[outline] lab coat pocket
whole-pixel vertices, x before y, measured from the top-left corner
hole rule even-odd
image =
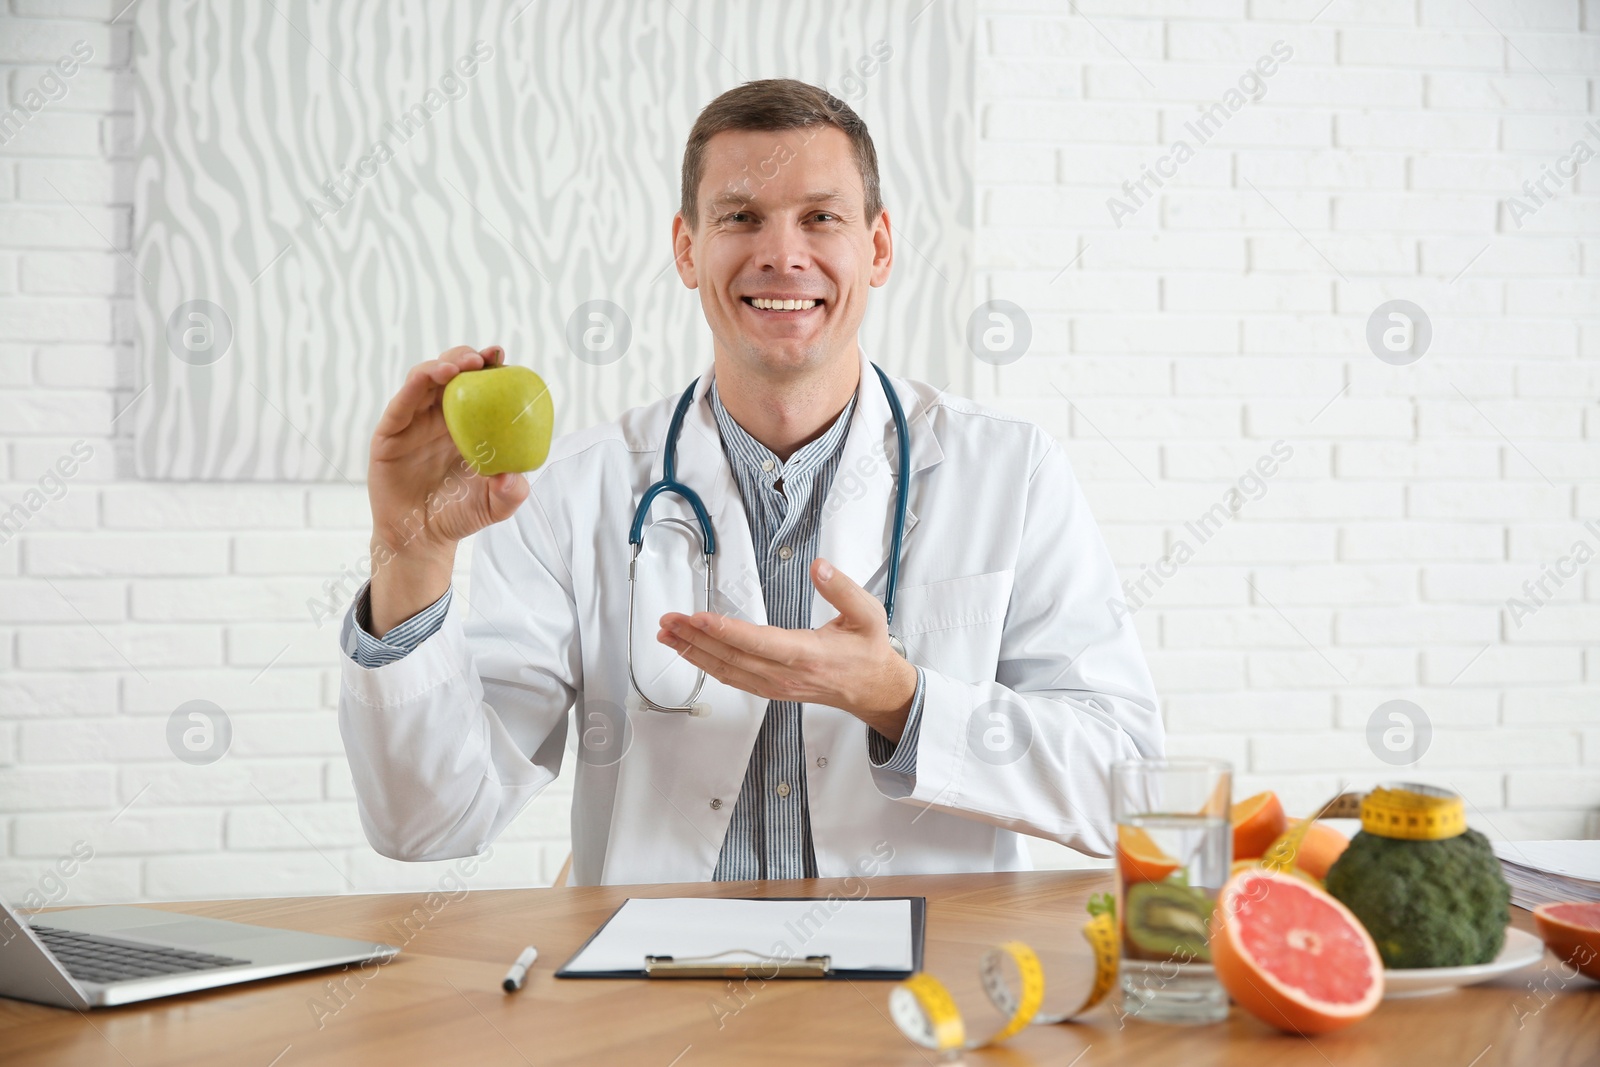
[[[942,581],[902,587],[897,598],[896,618],[891,630],[903,639],[909,661],[967,682],[993,681],[1015,571],[1009,569],[947,579]]]

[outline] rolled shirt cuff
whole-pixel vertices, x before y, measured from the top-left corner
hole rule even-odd
[[[868,728],[868,749],[869,759],[874,768],[914,777],[916,772],[917,750],[925,688],[925,678],[923,668],[917,667],[917,683],[908,717],[899,742],[894,742],[874,729]]]
[[[346,651],[359,666],[370,670],[402,659],[441,628],[454,590],[449,589],[435,602],[390,630],[381,638],[371,635],[370,579],[357,593],[352,609],[355,624],[350,630]]]

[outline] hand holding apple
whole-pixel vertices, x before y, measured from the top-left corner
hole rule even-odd
[[[445,391],[457,376],[503,365],[504,350],[494,345],[481,350],[462,345],[413,367],[381,415],[371,441],[368,480],[369,500],[373,516],[371,609],[373,634],[379,636],[436,600],[449,588],[457,542],[511,515],[528,496],[527,482],[520,473],[480,474],[463,456],[449,431],[442,409]],[[547,449],[549,430],[543,431]]]

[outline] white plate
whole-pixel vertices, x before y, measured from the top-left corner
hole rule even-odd
[[[1503,948],[1494,960],[1484,964],[1433,968],[1399,969],[1385,969],[1385,999],[1393,999],[1434,995],[1501,976],[1539,962],[1544,954],[1544,943],[1535,935],[1514,927],[1508,927]]]

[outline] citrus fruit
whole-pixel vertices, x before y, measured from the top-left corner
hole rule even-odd
[[[1589,978],[1600,980],[1600,902],[1558,902],[1542,904],[1534,909],[1535,921],[1541,937],[1554,955]]]
[[[1287,829],[1288,821],[1281,804],[1275,793],[1269,791],[1257,794],[1231,806],[1234,859],[1256,859],[1264,853],[1269,845]]]
[[[1224,774],[1219,777],[1208,799],[1201,809],[1194,813],[1205,817],[1220,819],[1226,815],[1230,807],[1231,785],[1231,774]]]
[[[1179,865],[1177,860],[1161,851],[1145,830],[1136,827],[1118,826],[1117,856],[1119,868],[1125,883],[1148,881],[1153,882],[1162,881],[1175,872]]]
[[[1301,841],[1296,855],[1295,866],[1319,880],[1325,879],[1329,869],[1348,846],[1349,839],[1332,827],[1320,822],[1312,822]],[[1294,833],[1304,820],[1292,819],[1289,824],[1284,836]]]
[[[1234,860],[1231,866],[1229,874],[1230,878],[1246,871],[1264,869],[1263,863],[1258,859]],[[1297,878],[1323,889],[1323,881],[1296,866],[1285,873]]]
[[[1233,877],[1223,889],[1212,918],[1211,953],[1218,980],[1237,1003],[1260,1020],[1285,1031],[1308,1035],[1336,1030],[1361,1020],[1375,1010],[1383,995],[1383,964],[1371,936],[1347,908],[1322,890],[1296,877],[1258,868]]]

